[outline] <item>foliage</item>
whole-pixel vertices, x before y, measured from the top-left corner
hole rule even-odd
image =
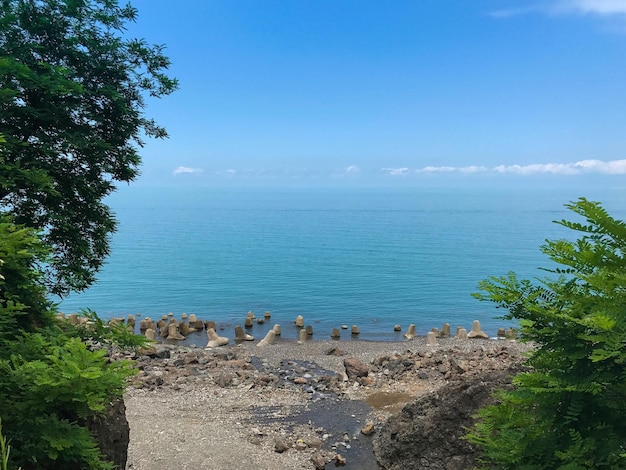
[[[166,138],[166,131],[144,115],[144,96],[160,97],[176,90],[177,82],[165,75],[170,62],[163,53],[163,46],[148,45],[144,40],[128,39],[124,33],[128,23],[137,20],[137,10],[129,5],[120,8],[116,0],[0,0],[0,132],[7,141],[0,146],[0,211],[10,211],[18,222],[44,231],[45,241],[52,249],[47,280],[53,292],[60,295],[89,287],[109,250],[109,236],[116,228],[115,218],[102,200],[115,189],[116,182],[130,182],[137,176],[140,162],[138,147],[143,145],[142,136]]]
[[[59,322],[55,319],[54,306],[47,301],[40,266],[46,259],[47,251],[34,230],[13,224],[5,215],[0,224],[0,255],[3,262],[0,268],[0,406],[0,417],[5,435],[12,444],[10,455],[4,441],[2,458],[6,459],[6,466],[28,469],[111,468],[103,459],[92,436],[84,425],[87,418],[102,413],[112,397],[122,393],[126,378],[135,372],[128,361],[108,361],[106,349],[89,350],[82,338],[117,344],[134,345],[129,332],[106,328],[92,311],[89,316],[99,327],[92,333],[74,328],[67,322]]]
[[[51,308],[52,304],[46,297],[46,290],[41,280],[42,275],[40,264],[46,260],[48,251],[41,242],[36,232],[31,229],[15,225],[8,216],[0,214],[0,342],[14,334],[15,330],[33,331],[36,327],[50,324],[52,320]]]
[[[561,220],[556,223],[582,234],[577,241],[548,240],[541,250],[560,266],[549,270],[556,278],[535,281],[519,280],[513,272],[504,277],[493,277],[481,282],[478,299],[491,301],[509,311],[503,318],[519,320],[522,340],[536,342],[537,348],[528,358],[529,371],[515,377],[513,391],[499,393],[499,404],[485,408],[479,414],[481,419],[468,435],[468,439],[482,447],[486,468],[505,469],[607,469],[626,468],[626,351],[626,232],[626,223],[612,218],[599,203],[581,198],[565,206],[586,219],[586,223]]]
[[[115,345],[120,348],[127,350],[129,349],[136,350],[141,347],[146,347],[150,341],[144,335],[136,335],[123,323],[112,322],[106,323],[92,310],[87,309],[80,312],[85,321],[75,326],[68,323],[63,324],[64,328],[84,341],[94,342],[106,346]]]

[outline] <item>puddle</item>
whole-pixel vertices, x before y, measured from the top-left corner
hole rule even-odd
[[[404,406],[416,397],[412,394],[400,392],[377,392],[368,396],[365,401],[372,409],[393,413],[397,413],[401,411]]]
[[[254,411],[255,418],[261,423],[269,423],[278,420],[291,432],[294,425],[309,425],[314,428],[323,428],[325,433],[331,435],[323,444],[324,449],[331,450],[332,446],[336,446],[336,451],[346,457],[347,461],[343,469],[348,470],[379,470],[373,451],[372,436],[364,436],[360,431],[367,421],[367,417],[372,409],[364,401],[342,400],[331,399],[312,402],[300,411],[294,411],[288,416],[283,416],[279,407],[261,407]],[[348,442],[344,442],[345,433],[351,438]],[[329,463],[327,467],[332,468],[335,464]]]

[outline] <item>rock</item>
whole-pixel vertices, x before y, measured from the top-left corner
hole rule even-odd
[[[253,320],[256,318],[253,312],[252,311],[248,311],[247,316],[247,318],[251,318]]]
[[[374,423],[372,422],[368,422],[362,427],[361,432],[362,434],[366,435],[370,435],[374,433],[375,431]]]
[[[257,320],[257,324],[264,324],[265,322],[265,318],[259,317]]]
[[[474,468],[475,459],[479,456],[477,448],[461,438],[474,423],[474,416],[478,409],[494,401],[492,394],[494,390],[509,387],[512,373],[517,372],[517,366],[511,365],[509,369],[485,371],[481,375],[450,382],[439,389],[421,397],[406,405],[400,413],[391,417],[381,427],[373,443],[377,460],[382,467],[388,470],[415,470],[427,468],[433,470],[467,469]]]
[[[302,439],[298,439],[296,442],[295,446],[296,450],[301,451],[307,450],[308,446]]]
[[[264,314],[264,318],[267,320],[271,318],[271,312],[267,311],[265,311]]]
[[[276,324],[273,326],[273,330],[275,334],[275,336],[281,336],[281,328],[280,324]]]
[[[506,336],[506,332],[505,328],[500,327],[497,331],[497,337],[500,338],[505,338]]]
[[[361,361],[355,358],[345,358],[344,361],[344,366],[349,380],[355,380],[360,377],[366,377],[369,373],[369,369],[367,365]]]
[[[354,335],[359,335],[360,333],[359,327],[356,325],[352,325],[351,330],[351,334]]]
[[[333,347],[328,350],[327,350],[325,354],[327,355],[334,356],[342,356],[346,354],[340,349],[336,347]]]
[[[313,334],[313,327],[311,325],[307,325],[305,328],[306,333],[308,336],[312,336]]]
[[[246,317],[244,323],[244,327],[247,328],[252,328],[253,326],[253,319],[250,317]]]
[[[458,328],[456,335],[455,334],[456,339],[461,340],[466,340],[468,339],[468,335],[466,329],[464,328]]]
[[[313,464],[315,469],[318,470],[324,470],[326,467],[326,459],[322,453],[318,451],[311,455],[311,461]]]
[[[341,329],[346,330],[348,329],[348,326],[346,325],[341,325]]]
[[[410,324],[407,331],[404,335],[405,338],[411,340],[415,338],[416,334],[416,328],[415,324]]]
[[[302,315],[298,315],[295,321],[295,326],[300,328],[304,327],[304,319]]]
[[[434,333],[435,337],[440,337],[440,332],[438,328],[435,327],[430,330]]]
[[[287,438],[283,436],[279,436],[275,438],[274,443],[274,448],[275,452],[280,453],[282,453],[286,451],[291,448],[291,444],[287,439]]]
[[[294,379],[294,383],[300,385],[304,385],[308,383],[308,381],[306,378],[302,377],[297,377]]]
[[[229,371],[224,371],[214,377],[214,380],[217,385],[223,388],[225,388],[231,385],[233,381],[234,377],[234,375]]]
[[[337,453],[335,456],[335,466],[337,467],[341,466],[345,466],[347,462],[347,459],[343,456],[341,454]]]
[[[195,328],[190,327],[186,321],[184,321],[180,323],[179,328],[182,335],[186,336],[196,331]]]
[[[393,328],[394,332],[400,332],[401,330],[401,325],[397,324],[393,326],[395,327]]]
[[[151,328],[149,328],[145,330],[145,337],[150,340],[154,341],[156,337],[156,332]]]
[[[331,338],[334,339],[339,339],[341,335],[340,334],[340,329],[338,328],[333,328],[331,332]]]
[[[440,335],[441,338],[449,338],[451,333],[451,328],[449,323],[444,323],[441,330]]]
[[[123,398],[119,397],[114,399],[107,405],[103,415],[91,417],[86,420],[86,426],[94,437],[100,450],[104,455],[107,461],[111,462],[116,467],[122,469],[126,469],[127,456],[130,434],[129,424],[126,417],[126,410]]]

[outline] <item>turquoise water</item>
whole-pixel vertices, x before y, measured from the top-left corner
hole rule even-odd
[[[96,284],[86,292],[66,298],[59,306],[65,313],[89,307],[105,318],[136,313],[157,318],[164,313],[196,313],[200,318],[215,320],[229,333],[231,324],[242,324],[247,312],[272,312],[271,324],[280,323],[286,336],[297,334],[289,326],[300,313],[313,327],[317,338],[328,338],[332,327],[356,324],[361,328],[361,339],[399,339],[392,325],[415,323],[420,335],[445,322],[469,328],[474,319],[480,320],[485,331],[494,335],[497,327],[509,325],[493,317],[501,312],[491,305],[471,298],[479,280],[513,270],[525,277],[545,276],[537,267],[551,267],[539,248],[546,238],[571,238],[572,234],[552,220],[576,217],[562,206],[580,196],[602,201],[613,216],[626,219],[626,190],[600,190],[581,192],[576,190],[436,189],[260,189],[250,190],[187,188],[152,188],[130,187],[109,199],[119,221],[119,229],[112,239],[112,253]],[[256,326],[258,335],[267,330]]]

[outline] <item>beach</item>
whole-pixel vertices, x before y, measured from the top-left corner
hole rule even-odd
[[[378,469],[371,442],[389,417],[399,412],[405,404],[420,396],[435,392],[447,383],[480,376],[490,370],[504,369],[512,363],[520,363],[529,346],[515,341],[439,338],[436,345],[427,345],[424,336],[409,341],[393,342],[351,341],[347,342],[309,340],[303,343],[280,340],[260,348],[255,341],[208,349],[162,345],[138,358],[139,374],[134,378],[125,395],[130,434],[127,469],[198,469],[202,468],[239,469],[309,469],[342,466],[347,469]],[[366,369],[363,374],[347,368],[351,362]]]

